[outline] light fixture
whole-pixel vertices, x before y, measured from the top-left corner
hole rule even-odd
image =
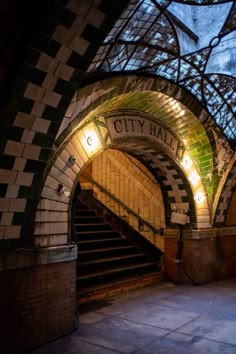
[[[73,165],[76,163],[76,157],[73,155],[72,154],[69,158],[69,160],[72,166]]]
[[[65,189],[63,185],[61,184],[59,184],[57,188],[57,192],[59,195],[63,195],[63,194],[67,197],[71,196],[70,195],[70,192],[66,190]]]
[[[90,152],[97,150],[99,146],[99,139],[97,133],[94,128],[91,127],[84,130],[82,134],[82,138],[83,144],[87,152],[89,151]]]
[[[194,171],[192,171],[188,178],[190,182],[194,185],[196,185],[200,179],[200,176]]]
[[[61,195],[62,194],[64,194],[64,188],[62,184],[59,184],[57,188],[57,193]]]
[[[185,168],[186,169],[190,168],[192,164],[192,162],[190,158],[186,157],[184,157],[182,161],[182,164]]]
[[[202,192],[200,191],[195,195],[194,199],[199,203],[200,203],[204,200],[204,196]]]
[[[93,144],[93,140],[91,136],[88,136],[87,139],[87,144],[90,146],[94,145]]]

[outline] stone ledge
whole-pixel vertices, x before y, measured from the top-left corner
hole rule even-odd
[[[74,244],[68,244],[68,245],[48,247],[42,248],[30,248],[11,250],[5,250],[0,252],[0,271],[12,269],[24,268],[42,265],[56,263],[66,262],[76,260],[77,256],[77,246]]]
[[[202,239],[219,237],[230,236],[236,235],[236,227],[225,227],[221,228],[203,229],[197,230],[193,230],[183,229],[183,238],[186,239],[192,239],[197,240]],[[179,229],[166,229],[164,232],[164,237],[167,238],[177,238],[179,233]]]

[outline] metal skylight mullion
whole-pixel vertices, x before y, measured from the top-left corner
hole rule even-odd
[[[195,63],[193,63],[187,59],[186,60],[186,55],[182,55],[184,56],[180,56],[180,60],[187,62],[191,67],[199,73],[198,75],[191,76],[191,79],[195,78],[196,77],[201,76],[203,80],[205,68],[206,66],[206,62],[209,60],[205,60],[205,62],[202,67],[202,70],[199,70],[199,69]],[[183,83],[187,80],[190,79],[190,77],[186,77],[186,78],[179,81],[179,83]],[[200,51],[194,51],[196,52],[192,53],[192,57],[195,53],[196,54]],[[207,47],[205,48],[203,48],[203,50],[209,48]],[[188,54],[187,56],[189,56]],[[209,58],[209,54],[208,57]]]
[[[226,122],[224,127],[222,127],[223,130],[228,129],[226,128],[230,127],[230,125],[233,121],[234,120],[236,119],[234,117],[230,117],[232,118]]]
[[[124,23],[122,28],[117,34],[115,38],[116,38],[116,39],[120,37],[122,33],[127,26],[129,22],[133,19],[135,13],[137,13],[137,12],[142,5],[143,5],[143,1],[139,3],[139,4],[134,10],[131,17],[129,18],[127,18],[127,19]]]
[[[142,39],[140,39],[137,41],[125,41],[130,44],[136,45],[136,47],[144,45],[148,48],[154,48],[154,49],[167,52],[167,53],[176,55],[176,53],[174,53],[165,47],[164,51],[163,48],[159,46],[155,45],[153,45],[149,42],[143,42],[142,44],[142,40],[145,40],[145,36],[146,37],[153,26],[158,23],[159,18],[163,15],[171,28],[175,35],[178,53],[180,50],[178,38],[177,33],[174,26],[168,17],[165,13],[165,8],[162,7],[155,2],[155,3],[152,1],[155,5],[159,13],[156,18],[150,25],[146,30],[144,35],[142,35]],[[135,52],[135,48],[123,69],[124,71],[129,62],[132,58]],[[136,12],[138,11],[136,8]],[[118,43],[118,41],[115,42]]]
[[[163,51],[175,56],[176,56],[176,53],[170,50],[165,48],[164,50],[161,46],[155,45],[153,45],[149,43],[144,42],[146,43],[143,43],[139,41],[141,40],[135,41],[124,41],[119,40],[115,43],[122,44],[126,44],[124,45],[128,44],[146,47],[159,50],[159,51]]]
[[[123,25],[120,31],[116,34],[111,41],[104,43],[106,46],[110,46],[110,47],[107,51],[106,58],[105,58],[102,59],[98,69],[96,70],[99,71],[101,67],[102,67],[105,60],[109,60],[107,58],[109,58],[109,55],[112,49],[116,43],[117,42],[116,40],[120,35],[127,25],[127,24],[130,20],[130,18],[129,18],[125,21],[124,21]],[[141,2],[132,12],[132,16],[142,4]],[[110,64],[109,62],[109,66],[110,68]],[[129,4],[128,8],[130,6]],[[109,37],[109,34],[108,35]]]
[[[229,108],[232,114],[234,115],[234,113],[231,108],[231,107],[228,103],[224,97],[222,97],[222,95],[218,88],[214,85],[215,84],[211,82],[210,79],[208,79],[207,75],[204,75],[204,80],[205,78],[208,82],[208,83],[210,82],[211,84],[217,92],[220,97],[221,97],[224,102]],[[207,74],[210,75],[221,75],[216,73],[210,73],[212,74]],[[233,95],[233,92],[232,93]]]
[[[152,69],[155,69],[156,66],[161,64],[165,64],[166,62],[170,62],[172,60],[177,59],[174,57],[171,59],[166,59],[157,63],[156,63],[151,66],[143,66],[142,68],[135,70],[137,71],[146,73],[145,72]]]
[[[231,0],[194,0],[196,1],[192,0],[174,0],[175,2],[191,5],[195,5],[202,6],[216,4],[222,4],[233,1]]]
[[[136,49],[138,46],[142,46],[140,42],[145,39],[145,38],[147,34],[150,30],[153,25],[153,23],[158,21],[159,18],[163,11],[160,10],[158,6],[155,7],[158,9],[159,13],[156,18],[155,21],[151,22],[150,24],[143,35],[142,34],[142,38],[139,40],[139,44],[138,42],[134,44],[134,43],[131,44],[136,45]],[[125,70],[135,51],[134,49],[126,64],[123,70]],[[144,40],[143,45],[144,46],[145,44],[145,47],[150,48],[150,47]]]
[[[228,34],[233,30],[231,30],[228,32],[223,34],[222,32],[224,27],[227,23],[231,16],[231,13],[235,5],[233,1],[231,8],[225,21],[223,25],[222,26],[221,30],[219,31],[219,35],[220,39],[224,37],[224,36]]]
[[[202,76],[200,75],[197,77],[196,75],[195,79],[199,78],[199,81],[194,81],[194,84],[190,85],[188,85],[188,82],[193,80],[192,78],[189,78],[182,82],[178,84],[185,89],[185,90],[191,94],[204,106],[203,101],[203,94],[201,89],[198,89],[200,90],[195,89],[195,87],[196,85],[200,87],[201,88],[202,84]]]
[[[236,18],[236,4],[234,3],[232,8],[228,16],[228,17],[227,21],[231,15],[233,18]],[[232,32],[232,30],[235,30],[236,28],[234,29],[231,28],[230,25],[227,24],[228,28],[229,28],[227,32],[224,33],[224,35],[226,35]],[[226,22],[225,23],[226,25]]]
[[[213,114],[210,112],[209,111],[208,106],[206,102],[206,98],[204,93],[203,97],[203,101],[204,105],[217,124],[222,129],[223,133],[226,128],[222,128],[222,126],[217,123],[216,118],[217,114],[221,111],[223,106],[225,105],[228,109],[228,110],[233,116],[233,117],[235,116],[233,111],[231,109],[230,105],[225,101],[224,97],[222,97],[221,93],[220,95],[218,89],[210,83],[210,84],[213,88],[218,94],[221,98],[223,102],[223,104],[218,108],[214,114]],[[209,80],[204,75],[204,79],[209,82]],[[225,136],[226,134],[227,139],[230,140],[227,134],[224,133]],[[227,121],[226,126],[227,128],[228,124],[231,120],[229,122]],[[205,80],[202,80],[202,86],[204,81]]]
[[[165,11],[172,1],[173,0],[165,0],[169,3],[167,5],[163,6],[155,0],[150,0],[156,7],[160,7],[162,10],[163,8],[162,12],[166,12]]]
[[[178,71],[176,81],[176,83],[179,83],[180,71],[181,71],[180,66],[181,68],[181,60],[179,56],[178,61]]]
[[[163,12],[163,13],[167,19],[175,35],[177,46],[177,50],[180,55],[180,46],[178,36],[178,34],[174,25],[172,22],[172,21],[168,15],[168,13]],[[180,59],[180,56],[177,57]]]
[[[113,39],[114,42],[119,36],[120,38],[120,36],[124,29],[126,27],[130,20],[133,16],[136,11],[137,13],[137,9],[139,9],[142,5],[142,3],[138,3],[140,4],[136,4],[136,8],[133,9],[131,17],[127,18],[125,22],[125,19],[122,27],[120,30],[121,31],[118,31],[116,35]],[[130,3],[127,8],[132,6]]]
[[[111,63],[113,59],[117,63],[113,66],[114,65],[110,64],[111,70],[112,71],[116,71],[116,70],[115,69],[120,66],[120,69],[118,71],[122,71],[125,64],[123,63],[127,60],[128,56],[128,52],[127,47],[126,45],[123,45],[123,48],[120,47],[115,44],[113,47],[113,51],[114,50],[117,52],[112,56],[108,57],[107,60]]]
[[[226,101],[230,100],[230,98],[236,93],[233,89],[232,92],[230,94],[226,99],[225,94],[225,93],[220,92],[222,93],[220,94],[224,96],[224,100],[228,103],[226,104],[230,104]],[[226,78],[228,77],[233,80],[234,80],[234,81],[236,85],[236,79],[233,77],[229,75],[224,74],[223,77],[227,77]],[[218,74],[207,74],[209,75],[213,75],[211,76],[217,75],[215,76],[220,76],[220,74],[216,73]],[[217,81],[212,82],[214,83],[215,86],[217,82]],[[217,85],[216,88],[218,87]]]

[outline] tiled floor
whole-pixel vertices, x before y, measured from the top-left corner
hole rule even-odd
[[[30,354],[112,354],[116,353],[153,354],[163,353],[176,354],[236,353],[236,277],[198,287],[182,285],[176,286],[170,283],[159,284],[132,291],[94,304],[81,309],[79,330],[56,341],[36,349]]]

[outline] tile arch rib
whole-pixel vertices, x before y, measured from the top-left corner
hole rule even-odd
[[[142,117],[139,125],[143,130],[144,134],[140,137],[140,131],[132,131],[132,139],[129,131],[124,130],[121,140],[114,136],[114,131],[105,118],[102,126],[95,121],[86,123],[82,122],[80,128],[74,135],[70,137],[69,141],[58,150],[52,163],[43,188],[37,210],[36,218],[36,222],[34,234],[35,244],[39,246],[52,245],[58,242],[62,244],[68,241],[69,227],[69,211],[72,191],[79,175],[86,164],[90,162],[93,158],[97,154],[110,147],[129,153],[138,159],[148,167],[154,174],[157,180],[161,185],[167,196],[166,210],[168,217],[167,223],[170,224],[170,213],[173,205],[177,205],[181,209],[190,209],[191,212],[190,225],[199,228],[206,227],[210,227],[210,219],[208,207],[197,209],[193,199],[193,193],[188,180],[184,172],[181,167],[181,156],[178,149],[182,142],[173,134],[171,139],[171,132],[167,128],[162,126],[163,130],[161,138],[150,136],[150,131],[144,129],[144,123],[150,127],[150,119]],[[88,143],[86,143],[88,136],[88,130],[90,136],[92,131],[96,133],[98,143],[96,148],[88,148]],[[67,220],[60,224],[60,209],[67,212]],[[57,190],[59,183],[63,185],[64,189],[67,193],[59,195]],[[172,138],[177,140],[172,145],[177,147],[174,154],[171,150],[169,145]],[[72,165],[70,161],[71,154],[76,157],[76,163]],[[164,143],[166,149],[163,145],[163,134],[169,134],[168,139]],[[51,213],[51,202],[58,213]],[[201,221],[202,217],[199,213],[204,212],[203,218],[204,222]],[[106,131],[101,134],[101,126]],[[47,216],[46,223],[42,215]],[[58,223],[60,226],[60,234],[58,231]]]
[[[234,153],[228,142],[214,121],[196,99],[183,89],[164,79],[144,76],[133,76],[114,77],[86,85],[77,92],[68,109],[68,115],[64,120],[63,125],[64,129],[57,138],[56,145],[59,146],[74,130],[83,119],[89,114],[92,120],[95,115],[101,114],[107,110],[116,108],[120,110],[119,103],[125,95],[129,96],[132,101],[137,94],[137,110],[145,110],[139,105],[143,104],[154,115],[153,111],[155,110],[154,103],[150,104],[151,98],[157,102],[159,98],[158,95],[165,95],[169,98],[170,103],[166,111],[172,111],[169,115],[164,112],[169,125],[170,124],[178,121],[178,126],[171,128],[174,130],[179,128],[180,131],[191,129],[190,143],[192,147],[194,154],[198,153],[199,170],[200,168],[205,185],[208,189],[208,194],[212,203],[217,189],[217,185],[222,175],[222,171],[226,168],[227,164],[222,165],[221,153],[218,142],[219,140],[223,141],[224,148],[230,156]],[[182,112],[173,113],[173,108],[176,104],[182,107]],[[213,188],[210,184],[209,181],[213,173],[215,177],[213,181]],[[185,130],[183,125],[184,118],[188,124],[191,119],[191,124],[185,125]],[[144,103],[143,96],[151,94]],[[204,154],[209,157],[207,164],[205,160]],[[108,107],[107,102],[112,102],[112,106]],[[193,131],[192,127],[192,123],[195,127]]]
[[[64,137],[75,128],[83,118],[83,113],[86,112],[86,114],[91,110],[95,109],[109,99],[119,96],[123,94],[143,92],[147,91],[165,94],[167,96],[179,102],[189,110],[200,122],[204,127],[207,134],[211,134],[211,130],[218,127],[214,121],[193,95],[183,89],[175,84],[161,77],[153,77],[142,75],[132,75],[120,76],[119,77],[115,76],[111,78],[107,78],[104,76],[103,80],[98,81],[91,83],[88,81],[76,92],[69,106],[57,135],[58,144],[62,142]]]
[[[197,187],[192,186],[189,180],[189,176],[183,168],[181,156],[186,155],[182,153],[175,155],[171,153],[168,149],[164,149],[162,144],[157,142],[154,145],[152,139],[141,139],[138,135],[130,140],[130,137],[127,133],[127,140],[124,135],[119,142],[112,141],[112,147],[126,152],[140,161],[153,175],[161,187],[165,206],[165,218],[167,227],[177,227],[171,223],[171,213],[174,207],[181,213],[188,211],[190,216],[190,223],[185,227],[198,228],[196,229],[210,228],[211,224],[210,210],[205,190],[200,178]],[[204,199],[199,205],[196,201],[195,195],[200,189],[204,195]],[[192,169],[197,175],[197,170],[192,168]]]
[[[236,157],[234,156],[230,162],[228,169],[224,174],[224,178],[221,185],[220,184],[219,188],[214,211],[214,221],[213,225],[216,227],[221,227],[226,226],[226,220],[229,210],[233,196],[236,186]]]

